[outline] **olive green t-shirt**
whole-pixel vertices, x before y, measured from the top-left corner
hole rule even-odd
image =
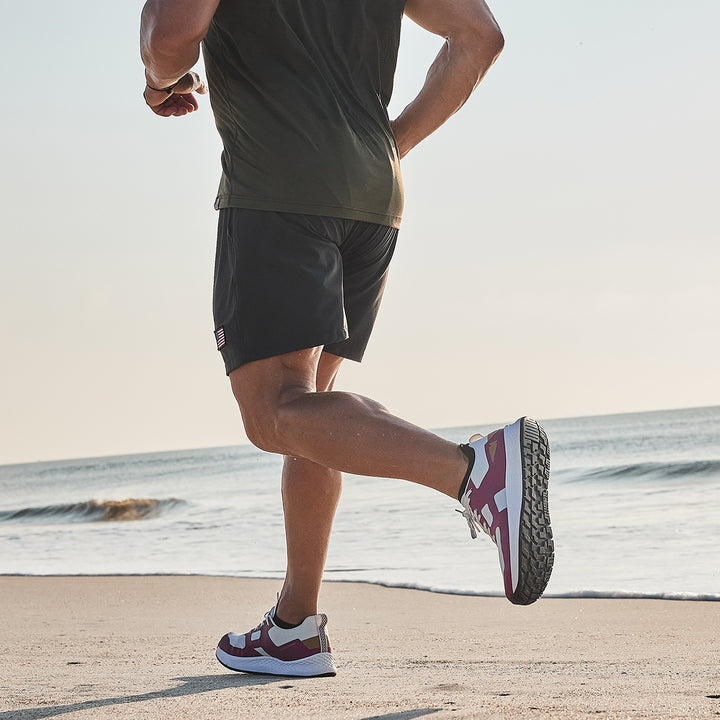
[[[203,44],[203,50],[212,106],[223,145],[222,174],[216,207],[235,207],[323,215],[399,227],[403,202],[398,149],[388,121],[387,107],[392,91],[405,0],[221,0]]]

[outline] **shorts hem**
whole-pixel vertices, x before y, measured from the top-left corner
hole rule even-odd
[[[258,351],[238,350],[227,344],[220,349],[225,368],[227,376],[236,369],[248,363],[280,356],[289,353],[321,346],[331,345],[342,342],[348,339],[348,332],[343,332],[324,341],[291,344],[287,346]]]

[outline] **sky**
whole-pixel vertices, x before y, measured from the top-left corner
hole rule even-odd
[[[362,366],[346,362],[336,388],[371,396],[402,417],[430,428],[512,421],[521,414],[550,418],[720,404],[720,270],[718,191],[720,187],[720,97],[718,91],[720,5],[715,0],[657,1],[498,0],[490,5],[506,35],[505,51],[463,110],[403,160],[407,208],[377,329]],[[9,79],[3,94],[0,169],[0,463],[229,445],[247,442],[212,336],[211,297],[216,214],[212,207],[219,176],[219,143],[206,97],[192,117],[165,119],[154,116],[142,102],[143,77],[137,41],[141,2],[113,3],[100,0],[41,0],[4,7],[5,36],[0,57]],[[442,41],[408,22],[404,28],[391,115],[396,115],[417,92]]]

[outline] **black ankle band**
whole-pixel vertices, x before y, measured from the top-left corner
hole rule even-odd
[[[273,623],[279,627],[279,628],[289,630],[297,627],[302,624],[303,620],[300,623],[290,624],[278,617],[279,616],[275,613],[273,617]]]
[[[460,444],[459,448],[468,459],[468,467],[458,493],[458,500],[460,501],[466,489],[467,485],[475,460],[475,450],[467,444]]]

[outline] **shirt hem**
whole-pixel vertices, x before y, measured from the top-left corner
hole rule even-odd
[[[255,210],[265,210],[279,212],[286,212],[331,217],[373,223],[400,229],[401,221],[401,215],[384,214],[371,211],[328,204],[317,204],[288,201],[265,200],[231,195],[233,196],[218,196],[215,202],[215,209],[228,208],[232,207]]]

